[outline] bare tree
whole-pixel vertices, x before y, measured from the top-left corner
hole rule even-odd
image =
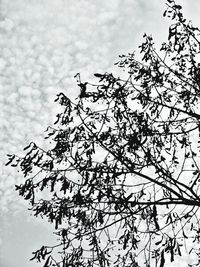
[[[30,201],[31,209],[35,216],[47,217],[55,226],[58,243],[53,246],[44,246],[34,253],[33,259],[44,260],[44,267],[53,266],[85,266],[89,267],[98,266],[104,267],[111,266],[158,266],[163,267],[167,258],[173,263],[176,256],[188,252],[195,261],[192,266],[200,266],[199,252],[200,232],[199,216],[200,196],[199,138],[200,124],[200,75],[199,61],[200,49],[199,30],[184,18],[180,6],[172,0],[167,0],[167,10],[163,13],[173,21],[169,29],[168,41],[162,44],[160,51],[156,50],[151,36],[144,35],[144,40],[140,47],[141,60],[137,61],[133,53],[121,56],[117,65],[124,70],[124,78],[116,77],[111,73],[94,74],[98,80],[97,84],[82,82],[79,74],[76,75],[81,95],[74,101],[70,100],[64,93],[60,93],[56,99],[63,107],[63,112],[57,115],[55,126],[48,128],[49,150],[45,151],[33,142],[24,150],[28,151],[24,157],[8,155],[11,166],[19,166],[26,180],[15,188],[21,196]]]

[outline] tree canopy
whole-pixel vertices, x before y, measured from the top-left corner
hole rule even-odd
[[[44,267],[56,266],[63,267],[73,266],[100,267],[157,266],[163,267],[168,260],[172,262],[184,253],[190,253],[191,260],[189,266],[200,266],[199,252],[200,232],[199,214],[200,200],[200,167],[199,163],[200,151],[199,143],[200,125],[200,113],[199,109],[200,99],[200,30],[184,18],[181,7],[172,0],[167,0],[164,15],[173,21],[169,29],[168,40],[162,44],[160,50],[156,49],[152,37],[145,34],[143,42],[139,47],[142,59],[137,61],[134,53],[122,55],[116,65],[123,70],[123,78],[117,77],[111,73],[95,73],[96,84],[82,81],[80,75],[76,75],[80,93],[77,99],[72,101],[63,92],[57,95],[56,101],[63,107],[63,111],[57,115],[56,125],[47,127],[47,138],[49,142],[49,149],[45,150],[33,142],[28,145],[24,156],[8,155],[8,164],[19,168],[26,180],[21,184],[15,188],[24,199],[30,202],[34,216],[47,217],[55,226],[58,243],[53,246],[46,245],[34,252],[32,260],[42,261]]]

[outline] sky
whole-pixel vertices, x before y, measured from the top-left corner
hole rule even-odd
[[[58,92],[62,91],[72,98],[78,94],[78,90],[74,76],[78,71],[84,81],[91,77],[94,72],[115,71],[113,64],[117,61],[119,54],[136,51],[142,39],[143,33],[152,34],[156,43],[160,44],[167,38],[168,20],[161,18],[165,8],[165,0],[94,0],[36,0],[32,1],[26,0],[0,0],[0,134],[0,251],[0,267],[32,267],[41,265],[29,261],[32,251],[51,241],[53,228],[44,221],[30,216],[27,204],[20,199],[14,190],[14,185],[24,179],[15,169],[5,166],[7,152],[21,154],[28,143],[33,140],[41,146],[45,145],[43,139],[46,128],[54,122],[58,108],[54,100]],[[191,1],[187,0],[177,1],[183,6],[186,17],[194,22],[194,25],[200,26],[199,16],[200,12],[200,2],[196,0]]]

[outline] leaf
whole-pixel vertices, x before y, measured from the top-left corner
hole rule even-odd
[[[74,203],[79,205],[84,203],[83,198],[83,196],[81,194],[80,189],[75,196],[74,194]]]
[[[31,189],[24,199],[26,200],[30,199],[32,195],[32,192]]]
[[[15,156],[14,154],[12,157],[11,155],[11,158],[7,161],[9,162],[5,163],[5,166],[7,166],[14,160]],[[10,158],[10,155],[9,156]],[[12,166],[12,165],[11,164],[11,166]],[[14,165],[14,167],[15,167],[15,166]]]
[[[160,267],[164,267],[165,261],[164,254],[164,250],[162,250],[161,255]]]
[[[173,262],[174,260],[174,250],[171,244],[170,251],[170,256],[171,254],[170,261]]]
[[[162,239],[159,241],[155,242],[155,245],[158,245],[162,243]]]
[[[180,248],[180,246],[177,242],[177,247],[179,257],[180,256],[182,256]]]
[[[56,178],[53,178],[51,182],[51,192],[54,192],[54,187],[56,182]]]
[[[103,224],[104,222],[103,216],[101,211],[99,211],[98,214],[98,220],[100,224]]]
[[[129,232],[128,232],[124,239],[123,248],[123,250],[125,250],[127,246],[127,244],[129,240]]]
[[[98,73],[95,73],[94,76],[99,78],[103,78],[101,77],[105,75],[103,75]]]
[[[88,184],[89,178],[89,174],[86,170],[85,177],[84,176],[85,179],[83,184],[84,186]]]
[[[26,149],[27,151],[28,147],[29,149],[32,143],[29,144],[29,145],[24,148],[25,151]]]
[[[185,233],[184,230],[182,230],[183,236],[185,239],[188,239],[188,237]]]
[[[51,266],[49,265],[50,263],[51,256],[49,256],[46,261],[43,267],[46,267]]]
[[[69,188],[70,184],[65,178],[62,185],[62,186],[60,190],[60,191],[64,191],[64,193],[65,195],[68,188]]]
[[[31,253],[35,255],[33,257],[29,259],[31,261],[35,259],[36,259],[37,255],[37,252],[33,252]]]
[[[172,223],[173,220],[172,219],[171,213],[169,213],[167,217],[166,224],[171,223]]]
[[[53,160],[51,161],[50,162],[49,166],[50,170],[51,172],[54,166]]]
[[[152,213],[155,225],[156,229],[159,230],[160,228],[160,227],[157,220],[157,209],[155,204],[153,207],[153,213]]]
[[[182,8],[182,6],[180,5],[174,5],[175,8],[179,10],[183,9]]]
[[[99,202],[100,202],[102,198],[102,193],[100,189],[97,197],[97,198]]]

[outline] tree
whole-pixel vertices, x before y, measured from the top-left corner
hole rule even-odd
[[[184,18],[180,6],[172,0],[166,0],[167,7],[164,15],[172,19],[167,42],[163,43],[159,52],[155,48],[152,37],[145,34],[143,42],[139,48],[143,59],[136,61],[134,53],[121,56],[117,64],[124,72],[124,78],[116,77],[111,73],[95,74],[97,84],[82,82],[79,74],[76,75],[81,94],[74,102],[63,93],[59,93],[56,100],[63,106],[63,112],[58,115],[54,127],[48,127],[49,150],[42,149],[33,142],[27,146],[25,156],[9,155],[8,165],[20,168],[25,178],[25,183],[15,186],[20,195],[30,202],[32,211],[35,216],[47,217],[50,222],[55,224],[56,233],[59,241],[55,246],[44,246],[35,252],[33,258],[39,261],[44,260],[44,267],[55,266],[63,267],[74,266],[100,267],[115,266],[149,266],[153,265],[163,267],[167,258],[173,263],[176,256],[188,252],[196,261],[188,266],[199,266],[200,262],[199,254],[200,230],[199,216],[200,198],[199,136],[200,130],[200,65],[199,61],[200,49],[200,31]]]

